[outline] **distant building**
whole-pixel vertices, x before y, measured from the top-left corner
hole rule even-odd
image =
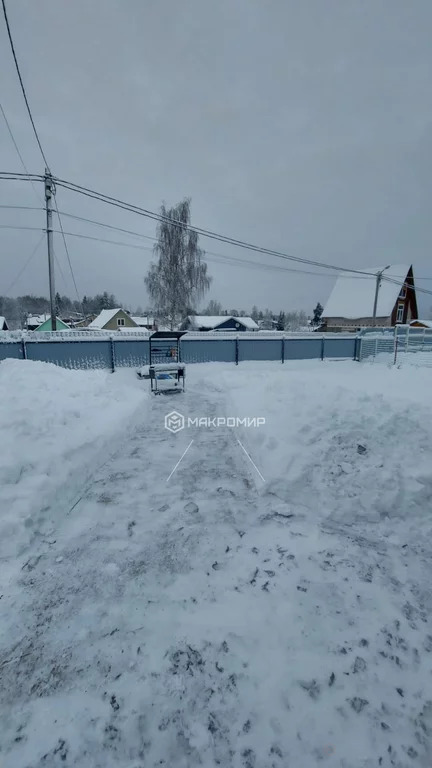
[[[35,330],[51,316],[46,313],[35,315],[28,315],[25,321],[25,329],[31,331]]]
[[[410,327],[429,329],[432,329],[432,320],[427,320],[415,319],[410,322]]]
[[[321,326],[316,330],[332,332],[346,331],[353,332],[364,327],[391,327],[397,324],[406,324],[417,318],[418,313],[412,266],[402,265],[393,265],[385,269],[382,267],[362,268],[362,271],[375,274],[383,269],[383,278],[379,287],[376,315],[374,320],[373,312],[376,288],[376,276],[347,273],[341,274],[338,278],[323,311]]]
[[[0,331],[5,331],[9,330],[6,320],[4,316],[0,316]]]
[[[134,320],[127,312],[120,308],[113,309],[104,309],[99,314],[87,327],[91,330],[112,330],[110,331],[120,330],[123,328],[137,328],[138,326]]]
[[[155,318],[148,316],[131,316],[131,319],[135,322],[138,327],[149,330],[157,330],[157,326]]]
[[[242,332],[247,331],[258,331],[258,324],[250,317],[218,316],[208,316],[190,315],[180,324],[180,330],[201,331],[238,331]]]
[[[48,316],[46,320],[44,320],[37,328],[33,329],[38,332],[50,332],[53,330],[52,327],[51,316]],[[56,318],[56,331],[70,330],[70,328],[64,321],[57,317]]]

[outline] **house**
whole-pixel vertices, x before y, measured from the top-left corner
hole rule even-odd
[[[51,316],[49,314],[46,319],[36,328],[34,330],[38,332],[51,332],[52,330]],[[57,317],[56,318],[56,331],[70,330],[70,328],[64,321]]]
[[[410,327],[429,329],[432,329],[432,320],[426,320],[417,319],[413,320],[409,323]]]
[[[137,324],[131,316],[127,312],[120,308],[113,309],[104,309],[99,314],[87,327],[91,330],[112,330],[110,331],[120,330],[123,328],[137,328]]]
[[[201,331],[232,331],[236,332],[253,331],[258,331],[258,326],[251,317],[217,316],[208,316],[190,315],[180,324],[180,330]]]
[[[131,316],[132,319],[139,328],[150,330],[157,330],[157,326],[155,318],[148,316]]]
[[[9,330],[6,320],[4,316],[0,316],[0,331],[5,331]]]
[[[50,315],[46,313],[35,315],[28,315],[25,321],[25,329],[29,331],[34,331],[50,317]]]
[[[354,332],[364,327],[391,327],[397,324],[406,324],[417,318],[417,305],[412,265],[392,265],[387,267],[378,267],[362,268],[363,272],[374,273],[370,276],[361,274],[343,273],[338,278],[322,313],[322,324],[318,330],[333,332],[345,331]],[[382,270],[383,274],[378,293],[375,320],[373,314],[377,282],[376,274]]]

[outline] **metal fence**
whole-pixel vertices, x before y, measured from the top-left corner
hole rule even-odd
[[[432,328],[415,328],[408,326],[397,326],[393,329],[375,329],[364,333],[360,339],[358,359],[361,361],[376,362],[392,365],[403,365],[432,366]]]
[[[324,334],[243,333],[239,334],[217,332],[206,334],[187,334],[180,340],[180,360],[185,363],[214,362],[229,362],[238,364],[244,361],[278,361],[282,363],[289,360],[316,359],[357,359],[359,338],[354,335]],[[133,333],[96,334],[63,332],[49,333],[11,333],[3,332],[0,336],[0,360],[8,358],[36,360],[53,363],[67,368],[92,369],[102,368],[114,371],[120,367],[139,367],[150,364],[150,333]]]

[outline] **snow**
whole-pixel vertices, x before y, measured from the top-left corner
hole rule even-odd
[[[251,330],[258,329],[258,326],[256,322],[250,317],[244,316],[246,317],[235,317],[234,319],[238,322],[242,323],[245,327]]]
[[[422,327],[432,329],[432,320],[425,320],[417,319],[419,320],[415,320],[411,321],[410,326],[412,326],[416,323],[420,323]],[[1,322],[1,317],[0,320]]]
[[[186,368],[185,364],[179,363],[163,363],[159,364],[153,364],[150,366],[144,366],[140,371],[147,369],[148,371],[151,367],[155,371],[176,370],[176,371],[180,370],[184,370]]]
[[[149,326],[147,325],[153,326],[155,322],[154,318],[153,318],[146,316],[131,316],[131,318],[138,326],[142,327]]]
[[[50,318],[49,314],[44,313],[44,314],[37,315],[33,316],[28,316],[26,319],[26,325],[29,326],[34,326],[36,327],[40,325]]]
[[[106,309],[102,310],[96,318],[89,324],[88,328],[97,329],[101,329],[119,312],[123,311],[120,307],[113,309]]]
[[[180,396],[145,397],[150,383],[137,380],[133,370],[114,375],[64,371],[37,363],[1,363],[2,405],[8,392],[10,420],[4,444],[20,443],[14,457],[19,466],[30,433],[34,475],[44,472],[44,455],[56,443],[57,501],[27,499],[32,520],[43,514],[53,528],[10,557],[20,531],[12,529],[3,544],[0,636],[1,704],[0,736],[2,768],[54,768],[61,765],[91,768],[197,768],[284,768],[288,766],[346,768],[430,766],[432,758],[431,662],[432,658],[431,532],[432,371],[362,366],[353,362],[294,361],[289,363],[202,364],[188,367],[189,390]],[[267,424],[258,428],[186,428],[174,435],[163,427],[165,416],[174,409],[186,416],[264,416]],[[86,472],[74,478],[77,503],[73,509],[62,500],[69,458],[78,444],[85,443],[85,428],[77,434],[70,401],[75,390],[82,421],[89,420]],[[99,447],[102,439],[113,448],[111,456]],[[135,403],[134,430],[129,427],[133,399]],[[115,436],[123,420],[124,440]]]
[[[355,274],[340,274],[323,310],[322,318],[327,318],[340,317],[338,318],[356,319],[372,317],[376,285],[376,276],[363,276]],[[410,267],[409,265],[392,265],[389,269],[385,269],[384,276],[397,280],[397,284],[382,280],[379,290],[376,317],[389,317],[393,309]],[[375,274],[385,267],[364,267],[362,271]]]
[[[258,329],[258,326],[252,318],[248,317],[220,316],[208,316],[206,315],[202,316],[197,315],[193,316],[189,316],[190,326],[191,329],[198,329],[204,327],[211,330],[216,328],[216,327],[229,320],[233,320],[242,324],[247,328],[251,330]]]
[[[0,454],[0,557],[21,554],[35,537],[40,536],[56,522],[44,511],[52,506],[58,492],[62,507],[73,501],[77,482],[94,468],[93,464],[108,458],[116,446],[116,434],[123,435],[125,426],[144,396],[142,388],[132,380],[119,388],[119,379],[106,371],[70,371],[49,363],[8,359],[0,363],[0,429],[3,449]]]

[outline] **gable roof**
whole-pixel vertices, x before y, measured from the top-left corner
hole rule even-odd
[[[26,321],[25,320],[27,326],[34,326],[36,327],[40,325],[47,320],[50,316],[47,312],[42,314],[36,315],[31,315],[27,316]]]
[[[36,329],[35,327],[35,331],[52,331],[51,316],[49,315]],[[71,327],[67,324],[62,320],[58,317],[56,317],[57,330],[67,330]]]
[[[103,329],[108,322],[115,317],[118,312],[123,312],[124,314],[128,314],[121,308],[119,307],[114,309],[106,309],[102,310],[96,318],[89,324],[88,328],[99,329]],[[129,318],[133,321],[134,322],[133,318]]]
[[[416,323],[423,325],[421,326],[427,328],[432,329],[432,320],[413,319],[409,324],[412,326]]]
[[[322,313],[323,318],[335,317],[340,318],[355,319],[373,317],[373,310],[376,286],[376,276],[371,276],[344,273],[339,275]],[[410,269],[410,265],[392,265],[384,271],[384,276],[393,278],[395,282],[382,281],[379,289],[376,316],[381,317],[390,317],[404,282]],[[362,270],[376,274],[385,267],[367,267]]]
[[[202,315],[204,316],[194,315],[187,318],[190,323],[190,327],[195,330],[201,328],[205,328],[211,330],[230,320],[243,324],[247,328],[253,330],[258,328],[258,326],[252,318],[248,317],[236,317],[227,315],[217,316],[212,316]]]
[[[8,330],[8,326],[6,320],[4,316],[0,316],[0,330]]]
[[[152,317],[148,316],[131,316],[131,318],[138,326],[142,327],[146,325],[154,325],[156,320]]]

